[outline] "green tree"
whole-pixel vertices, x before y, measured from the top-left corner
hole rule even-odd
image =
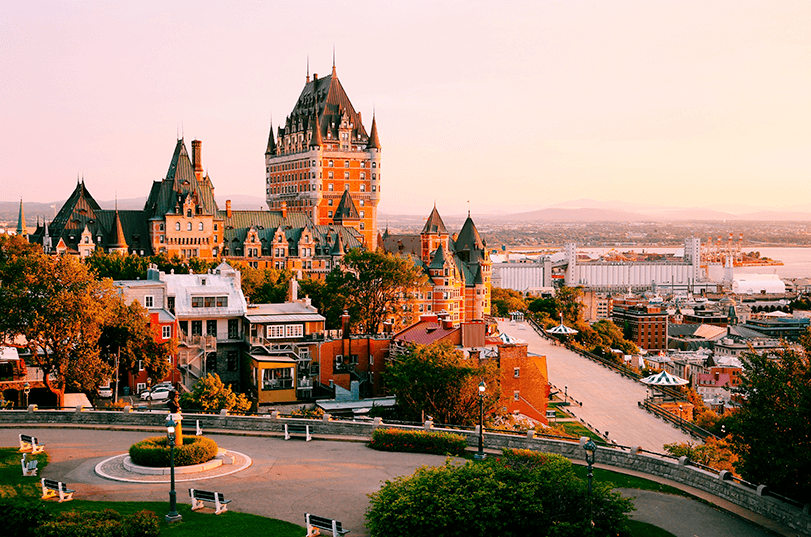
[[[194,385],[192,392],[181,395],[180,404],[182,408],[200,409],[204,412],[217,412],[223,409],[238,412],[247,412],[251,407],[251,403],[244,394],[237,394],[232,390],[230,385],[226,386],[217,374],[209,374]]]
[[[109,278],[115,280],[133,280],[146,277],[147,270],[149,263],[149,258],[129,254],[107,253],[100,249],[96,249],[91,256],[84,259],[84,261],[98,279]]]
[[[557,300],[551,296],[547,298],[537,298],[531,301],[528,305],[528,310],[533,313],[537,314],[539,316],[550,319],[559,319],[559,304]]]
[[[579,299],[583,296],[583,287],[570,287],[564,286],[557,289],[555,296],[558,303],[559,312],[563,313],[564,321],[573,325],[581,319],[582,304]]]
[[[469,461],[460,465],[448,460],[444,466],[419,468],[414,474],[387,481],[379,491],[370,495],[370,504],[366,514],[367,526],[372,537],[390,535],[394,527],[399,534],[417,537],[441,535],[445,537],[490,536],[510,537],[531,535],[565,537],[628,535],[627,515],[633,508],[630,501],[611,491],[612,484],[597,481],[589,498],[586,484],[574,474],[571,461],[561,456],[516,450],[504,450],[502,457],[478,462]]]
[[[624,335],[617,325],[610,320],[601,320],[594,323],[592,327],[600,337],[602,346],[609,349],[617,349],[621,350],[628,355],[637,354],[639,351],[638,347],[632,342],[624,338]]]
[[[526,312],[528,305],[522,294],[518,291],[509,289],[493,287],[491,291],[491,302],[492,312],[494,316],[505,317],[512,311],[517,311]]]
[[[111,366],[118,362],[120,369],[137,374],[140,364],[146,371],[149,378],[162,379],[168,375],[171,365],[169,358],[177,353],[176,340],[159,343],[156,328],[151,325],[147,312],[137,301],[128,306],[120,300],[113,305],[113,313],[103,327],[99,342],[101,355]]]
[[[742,356],[743,369],[740,386],[735,390],[744,398],[741,407],[730,419],[731,436],[740,459],[737,468],[744,478],[752,482],[766,484],[777,492],[804,503],[811,501],[811,453],[808,446],[811,435],[811,366],[808,355],[789,348],[764,354],[749,353]]]
[[[375,252],[358,249],[353,249],[345,254],[342,266],[334,270],[327,276],[326,285],[330,298],[338,308],[348,310],[354,324],[367,334],[376,334],[384,321],[390,318],[397,320],[404,316],[404,304],[413,298],[413,293],[426,281],[422,271],[409,257],[396,256],[379,251]]]
[[[483,380],[487,386],[484,403],[486,412],[498,402],[500,395],[497,365],[491,361],[480,366],[473,361],[464,357],[463,353],[445,341],[428,345],[419,345],[412,348],[388,365],[384,378],[386,387],[397,396],[398,407],[404,418],[416,421],[421,420],[423,413],[430,415],[439,423],[468,424],[477,423],[479,418],[479,404],[478,385]]]
[[[58,406],[63,405],[65,390],[93,392],[100,378],[110,377],[110,367],[100,356],[98,343],[103,325],[107,322],[118,295],[109,280],[97,281],[85,265],[70,256],[51,257],[4,240],[0,262],[0,273],[3,279],[0,316],[0,324],[3,334],[11,338],[21,336],[25,338],[25,345],[30,350],[32,363],[42,370],[44,383],[56,397]]]

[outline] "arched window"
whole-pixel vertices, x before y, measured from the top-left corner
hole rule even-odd
[[[187,224],[187,229],[188,231],[192,231],[192,224],[193,223],[189,222]]]
[[[199,231],[204,231],[204,223],[202,222],[200,222],[198,227],[199,229]]]
[[[176,222],[175,227],[176,231],[180,231],[181,230],[181,226],[180,222]]]
[[[188,208],[187,211],[187,217],[192,217],[192,212],[191,208]]]

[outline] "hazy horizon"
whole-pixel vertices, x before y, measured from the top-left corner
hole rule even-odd
[[[805,185],[811,173],[811,65],[811,2],[710,1],[526,2],[377,2],[289,4],[148,1],[128,4],[54,1],[4,4],[0,9],[0,41],[4,78],[0,91],[5,107],[0,142],[0,200],[65,200],[81,176],[97,200],[146,196],[153,181],[165,177],[177,136],[203,140],[203,162],[218,192],[264,197],[264,154],[271,118],[277,127],[292,109],[307,73],[330,73],[335,49],[337,74],[367,128],[376,113],[383,152],[381,213],[424,214],[435,202],[444,214],[530,211],[583,199],[664,207],[720,207],[780,211],[811,204]]]

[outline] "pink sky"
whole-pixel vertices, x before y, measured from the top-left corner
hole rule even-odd
[[[808,181],[811,171],[811,1],[679,1],[325,2],[137,2],[65,1],[3,2],[0,18],[0,200],[54,201],[66,198],[80,173],[97,200],[146,196],[152,182],[165,176],[178,132],[203,141],[203,163],[211,175],[220,202],[230,195],[264,195],[264,155],[270,118],[278,125],[290,112],[303,85],[308,55],[311,73],[329,74],[335,46],[338,77],[368,124],[376,110],[384,158],[383,213],[427,213],[435,200],[443,215],[470,209],[475,213],[534,209],[577,198],[688,206],[728,203],[775,208],[811,202]]]

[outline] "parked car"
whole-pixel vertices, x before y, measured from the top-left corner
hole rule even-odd
[[[173,387],[164,385],[162,386],[157,386],[153,387],[151,391],[145,391],[141,393],[141,400],[166,400],[169,398],[169,394],[173,391]]]

